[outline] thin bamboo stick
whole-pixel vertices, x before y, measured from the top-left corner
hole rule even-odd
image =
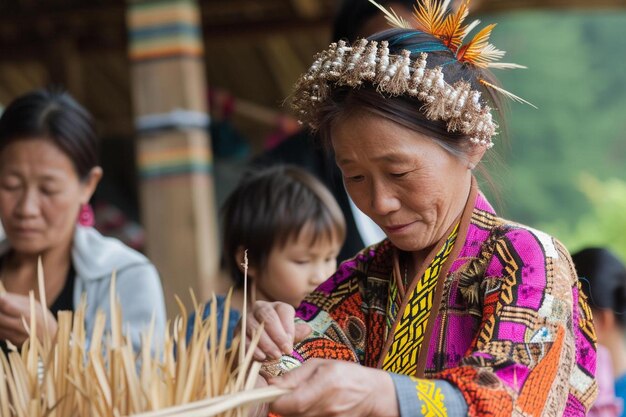
[[[43,270],[42,259],[40,255],[37,260],[37,275],[38,283],[39,299],[41,306],[43,313],[44,311],[43,317],[44,329],[45,329],[43,338],[45,350],[49,352],[51,340],[50,336],[47,331],[48,327],[48,318],[46,313],[48,309],[48,306],[46,297],[44,277]]]
[[[289,390],[272,386],[226,395],[221,397],[198,401],[194,403],[168,408],[170,409],[154,412],[148,412],[134,415],[134,417],[189,417],[193,416],[204,417],[209,417],[214,416],[221,412],[227,411],[231,409],[248,405],[253,405],[266,402],[270,402],[289,392]]]
[[[10,417],[9,404],[9,394],[7,385],[8,383],[7,379],[7,375],[5,371],[5,367],[3,362],[0,362],[0,417]]]

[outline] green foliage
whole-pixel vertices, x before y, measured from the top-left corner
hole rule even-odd
[[[557,232],[572,248],[584,242],[607,242],[619,240],[619,231],[626,236],[625,205],[620,203],[618,195],[612,196],[616,201],[609,205],[605,197],[591,197],[590,184],[595,184],[608,193],[618,193],[620,180],[626,180],[626,86],[623,78],[626,73],[626,61],[623,53],[626,49],[626,12],[608,11],[592,13],[553,11],[549,12],[520,12],[480,18],[486,22],[499,21],[492,38],[497,47],[507,51],[506,61],[527,65],[529,69],[500,71],[496,73],[505,88],[537,105],[539,110],[512,102],[508,118],[510,151],[503,155],[507,169],[491,170],[500,186],[504,208],[501,212],[503,216],[523,223]],[[623,237],[617,249],[626,257]],[[598,180],[585,179],[581,184],[580,177],[583,172]],[[495,149],[506,149],[497,136]]]
[[[554,222],[544,225],[543,229],[559,238],[571,252],[590,246],[600,246],[610,248],[626,262],[626,182],[616,178],[601,181],[587,174],[582,174],[578,184],[591,206],[591,210],[583,215],[573,227],[569,227],[562,222]]]

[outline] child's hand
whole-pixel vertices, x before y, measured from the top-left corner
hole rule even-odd
[[[307,336],[311,332],[311,328],[307,325],[302,323],[298,324],[294,324],[295,311],[293,307],[287,303],[275,302],[257,301],[247,315],[246,330],[246,342],[248,346],[256,330],[263,324],[264,325],[263,332],[254,353],[255,360],[263,361],[269,359],[278,359],[284,354],[291,354],[293,349],[293,343],[299,341]]]

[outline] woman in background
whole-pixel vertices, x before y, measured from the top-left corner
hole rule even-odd
[[[122,307],[124,329],[129,329],[135,350],[140,348],[140,332],[146,329],[155,316],[155,335],[164,334],[166,315],[160,279],[155,268],[147,258],[115,239],[104,237],[91,227],[77,223],[90,223],[88,203],[102,175],[97,159],[97,139],[90,114],[67,93],[48,90],[39,90],[24,95],[11,102],[0,118],[0,217],[7,239],[0,243],[0,280],[6,290],[0,297],[0,343],[21,346],[28,336],[23,324],[23,317],[28,323],[30,316],[29,291],[37,291],[37,259],[41,256],[45,278],[45,293],[48,309],[36,307],[39,339],[46,333],[52,337],[56,335],[58,311],[76,309],[83,293],[87,301],[85,324],[88,337],[93,331],[97,310],[107,313],[107,330],[110,329],[110,288],[112,272],[117,274],[116,290]],[[48,327],[44,328],[43,315],[47,316]]]
[[[612,369],[605,369],[599,361],[597,372],[599,383],[606,380],[604,373],[611,373],[615,379],[615,394],[623,403],[626,399],[626,266],[610,251],[604,248],[586,248],[572,255],[583,289],[589,298],[593,314],[593,319],[599,344],[605,347],[610,357],[607,362],[612,364]],[[603,397],[604,387],[600,384],[600,393],[599,402]],[[621,417],[626,416],[622,408]]]

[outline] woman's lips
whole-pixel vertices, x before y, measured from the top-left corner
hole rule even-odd
[[[416,222],[408,222],[410,223],[403,224],[384,226],[383,229],[387,232],[392,233],[396,233],[404,231],[407,228],[411,225],[415,223]]]
[[[39,233],[39,230],[35,228],[27,228],[19,227],[17,228],[12,228],[13,232],[19,235],[31,235]]]

